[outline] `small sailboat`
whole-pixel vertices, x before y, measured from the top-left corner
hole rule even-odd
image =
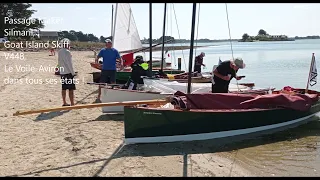
[[[281,127],[297,123],[304,121],[320,112],[320,92],[309,90],[308,87],[315,84],[317,73],[315,63],[315,58],[313,53],[309,75],[307,89],[298,89],[287,87],[282,90],[275,91],[271,91],[267,94],[260,95],[256,94],[222,93],[208,93],[190,94],[191,82],[189,77],[187,93],[177,92],[172,96],[168,98],[170,103],[163,105],[125,106],[124,110],[125,140],[125,144],[170,142],[203,140],[233,136],[257,132]],[[192,29],[189,67],[192,67],[192,58],[196,7],[196,3],[193,3]]]
[[[124,62],[124,65],[128,65],[121,70],[119,65],[118,67],[116,79],[120,82],[126,82],[130,75],[131,70],[130,65],[133,62],[135,53],[140,53],[148,48],[143,48],[140,38],[138,30],[135,23],[132,10],[129,3],[116,3],[114,19],[114,24],[111,26],[113,27],[112,32],[112,37],[113,45],[119,52]],[[166,64],[164,68],[164,72],[167,73],[176,74],[183,73],[184,71],[173,69]],[[93,62],[90,62],[91,67],[96,69],[101,70],[101,64]],[[158,72],[159,68],[153,68],[154,72]]]

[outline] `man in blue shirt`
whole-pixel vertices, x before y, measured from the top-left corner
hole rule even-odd
[[[118,60],[120,63],[121,59],[119,53],[115,48],[112,48],[112,41],[109,39],[108,39],[104,42],[106,42],[106,48],[101,49],[95,60],[96,63],[98,63],[98,59],[102,57],[103,59],[102,70],[101,72],[100,83],[107,83],[114,84],[116,81],[116,64]],[[98,101],[102,101],[100,100],[101,94],[101,88],[99,85],[99,93],[97,99]]]

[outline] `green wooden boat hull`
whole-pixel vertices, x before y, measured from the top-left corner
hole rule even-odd
[[[139,108],[129,107],[125,107],[124,110],[125,137],[125,144],[140,143],[153,143],[164,142],[187,141],[212,139],[244,134],[252,133],[285,126],[297,123],[308,119],[316,114],[320,111],[320,100],[317,103],[313,105],[309,111],[299,111],[288,109],[277,109],[255,110],[219,110],[200,111],[198,110],[186,111],[167,109],[162,109],[138,107]]]

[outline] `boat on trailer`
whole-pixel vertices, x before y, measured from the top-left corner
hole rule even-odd
[[[173,97],[170,104],[148,107],[133,107],[127,106],[124,108],[125,144],[143,143],[154,143],[184,141],[189,141],[213,139],[257,132],[281,127],[298,123],[304,121],[320,112],[319,92],[309,90],[307,94],[301,94],[298,92],[304,92],[304,89],[296,89],[297,94],[286,94],[279,91],[275,91],[271,94],[262,95],[222,93],[214,94],[187,94]]]

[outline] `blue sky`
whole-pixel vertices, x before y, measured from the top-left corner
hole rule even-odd
[[[228,3],[228,11],[232,38],[241,38],[244,33],[251,35],[256,35],[260,29],[266,30],[268,34],[277,35],[283,34],[291,37],[295,36],[320,35],[320,4],[284,3],[275,4],[273,3],[261,3],[257,4],[251,3]],[[101,4],[97,3],[87,4],[73,3],[48,3],[44,4],[38,3],[33,3],[31,8],[38,11],[32,17],[43,18],[59,18],[62,22],[46,24],[45,30],[70,30],[81,31],[84,33],[92,33],[98,37],[110,35],[111,13],[111,3],[105,3]],[[224,3],[200,3],[200,18],[198,32],[198,38],[221,39],[225,39],[229,38],[227,19],[225,5]],[[174,3],[174,7],[178,23],[180,35],[182,39],[190,39],[191,26],[192,4],[188,3]],[[141,39],[149,37],[149,4],[143,3],[130,3],[134,17]],[[162,35],[163,17],[164,3],[153,3],[153,38],[158,38]],[[167,3],[168,13],[167,31],[166,35],[178,38],[178,33],[172,8],[172,3]]]

